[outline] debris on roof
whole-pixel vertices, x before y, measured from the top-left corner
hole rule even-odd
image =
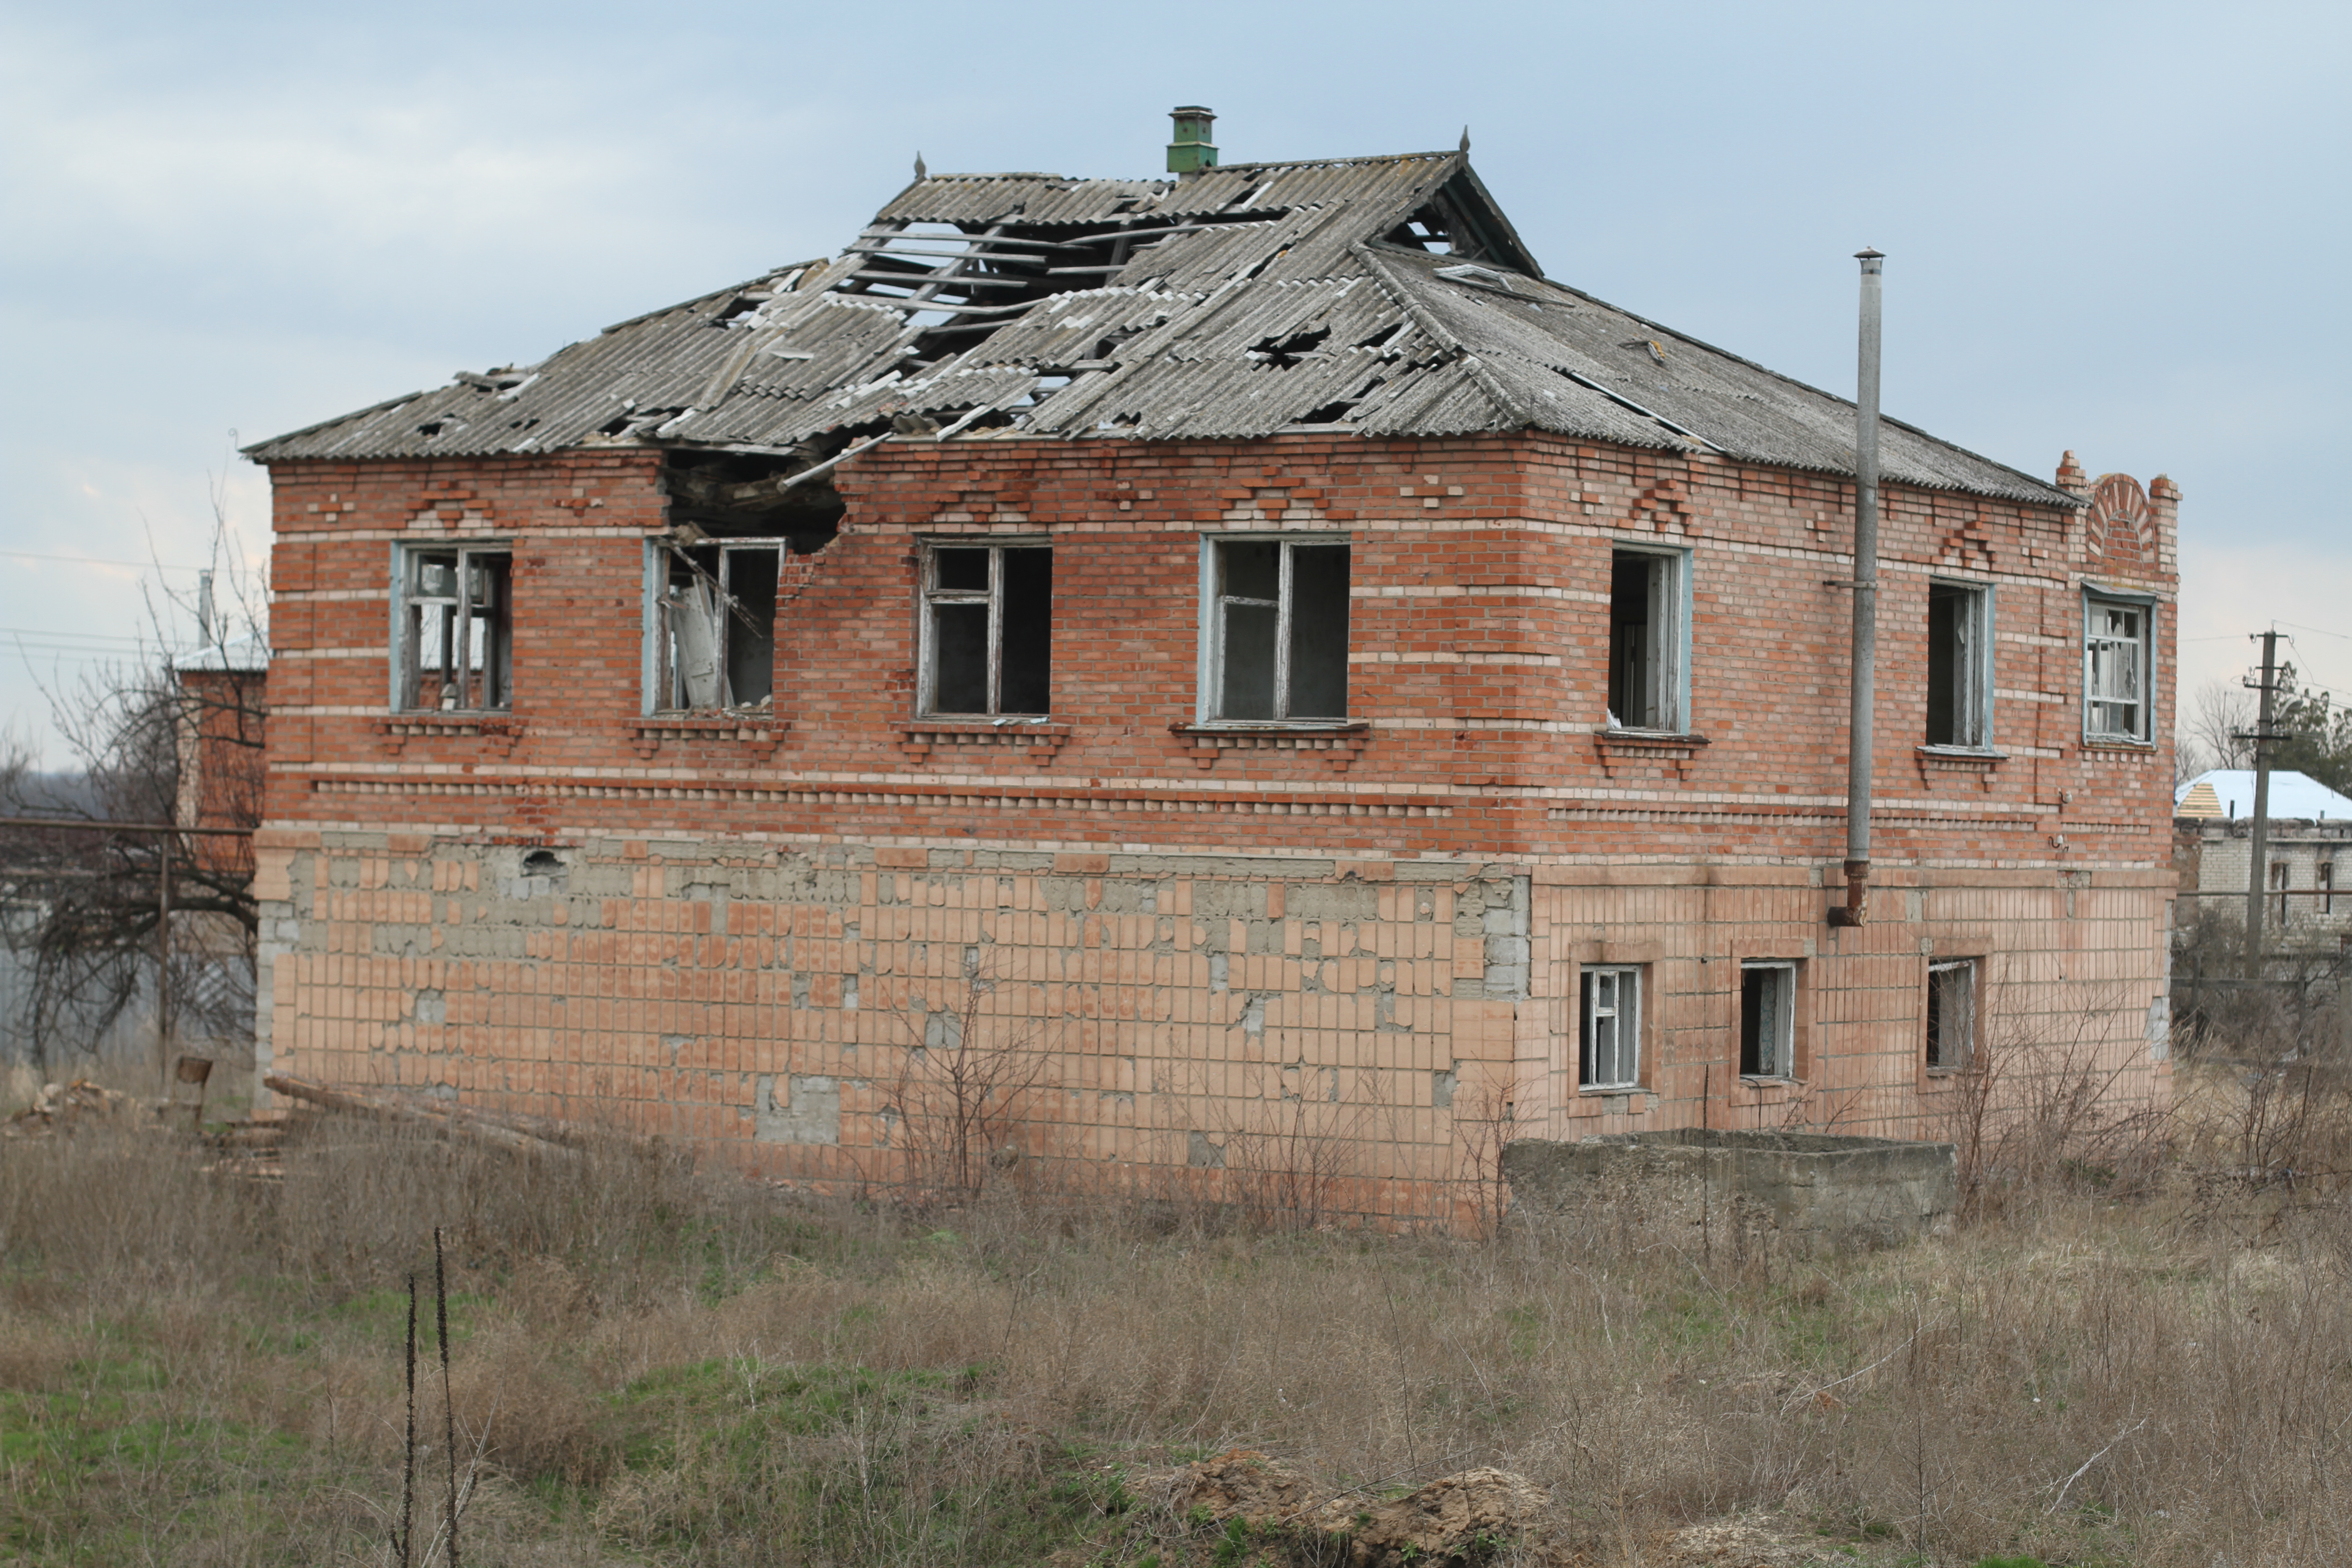
[[[1853,468],[1853,405],[1549,280],[1468,163],[1466,151],[1288,163],[1211,164],[1174,179],[1117,181],[1028,174],[918,174],[836,258],[810,260],[621,324],[530,367],[502,367],[247,447],[257,461],[515,455],[621,444],[761,452],[814,466],[876,436],[1239,440],[1294,430],[1416,438],[1541,428],[1565,436],[1845,474]],[[1882,471],[1887,479],[2072,509],[2077,497],[1892,421],[1884,435]]]

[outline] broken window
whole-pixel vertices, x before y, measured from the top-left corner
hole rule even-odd
[[[1608,723],[1613,729],[1679,732],[1686,728],[1685,671],[1686,561],[1683,553],[1619,548],[1612,555],[1608,689]]]
[[[1740,1072],[1743,1077],[1783,1079],[1795,1078],[1794,1022],[1797,971],[1792,962],[1763,961],[1743,963],[1741,969],[1740,1033]]]
[[[2147,698],[2152,665],[2152,605],[2091,596],[2085,598],[2086,627],[2084,651],[2085,737],[2095,740],[2145,742],[2149,739],[2150,709]]]
[[[2284,860],[2273,861],[2270,868],[2272,890],[2276,894],[2276,924],[2283,929],[2286,924],[2290,916],[2291,864]]]
[[[2335,859],[2331,857],[2319,859],[2315,868],[2315,886],[2319,894],[2320,914],[2333,915],[2334,871]]]
[[[659,710],[708,710],[759,704],[772,700],[774,629],[781,562],[787,542],[769,538],[713,541],[687,544],[659,542],[654,551],[656,637],[655,706]]]
[[[1208,566],[1211,605],[1205,717],[1217,721],[1339,721],[1346,719],[1349,548],[1344,541],[1244,539],[1213,541]]]
[[[1582,971],[1582,1021],[1579,1086],[1584,1089],[1632,1089],[1639,1083],[1638,1039],[1642,972],[1635,966],[1589,966]]]
[[[396,675],[395,706],[404,710],[506,710],[511,706],[510,678],[511,653],[510,555],[502,546],[403,550],[394,665]]]
[[[1928,745],[1981,749],[1990,745],[1990,717],[1991,595],[1987,586],[1935,581],[1929,584],[1927,681],[1926,741]]]
[[[1044,715],[1050,712],[1052,551],[1043,544],[939,544],[929,548],[924,584],[924,639],[920,710],[926,714]]]
[[[1976,1025],[1978,962],[1972,958],[1932,963],[1928,966],[1926,1042],[1927,1068],[1932,1070],[1960,1070],[1971,1064]]]

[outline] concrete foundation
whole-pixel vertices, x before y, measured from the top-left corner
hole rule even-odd
[[[1503,1169],[1512,1194],[1511,1221],[1523,1226],[1574,1225],[1703,1250],[1818,1252],[1887,1246],[1949,1229],[1957,1194],[1957,1154],[1953,1144],[1824,1134],[1687,1129],[1593,1137],[1573,1143],[1528,1139],[1513,1141],[1503,1152]]]

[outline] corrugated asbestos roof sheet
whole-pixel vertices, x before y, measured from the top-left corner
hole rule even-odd
[[[1696,451],[1832,474],[1853,472],[1853,405],[1544,279],[1461,153],[1214,168],[1182,181],[1076,180],[1038,174],[921,176],[890,201],[847,250],[623,323],[532,366],[474,376],[248,447],[258,461],[521,454],[604,445],[750,447],[820,459],[876,429],[1001,431],[1083,438],[1242,438],[1301,429],[1392,437],[1539,429],[1611,443]],[[2079,503],[2052,486],[1890,420],[1882,438],[1888,479],[2062,508]]]

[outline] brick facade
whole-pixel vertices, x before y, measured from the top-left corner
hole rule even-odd
[[[777,618],[773,719],[667,725],[646,714],[645,542],[668,526],[659,450],[625,445],[530,458],[275,462],[276,590],[265,898],[265,1066],[307,1078],[439,1088],[520,1110],[607,1117],[710,1144],[763,1172],[824,1181],[898,1180],[910,1139],[890,1086],[935,1068],[943,1031],[979,984],[989,1033],[1034,1067],[1013,1139],[1037,1164],[1104,1181],[1225,1187],[1314,1147],[1359,1213],[1443,1213],[1476,1118],[1507,1099],[1516,1130],[1556,1136],[1708,1122],[1906,1134],[1934,1131],[1951,1084],[1923,1067],[1925,967],[1936,954],[1984,960],[1986,1039],[2092,1030],[2130,1099],[2162,1095],[2168,1069],[2150,1029],[2170,915],[2168,746],[2084,743],[2084,586],[2142,594],[2157,605],[2152,711],[2170,712],[2174,490],[2073,511],[1890,484],[1884,501],[1874,921],[1848,931],[1826,925],[1843,842],[1851,483],[1781,468],[1524,434],[1439,441],[1286,436],[1232,444],[990,438],[886,443],[835,472],[847,510],[837,540],[788,563]],[[1194,726],[1202,539],[1232,531],[1339,534],[1350,542],[1349,731],[1223,736]],[[924,724],[914,712],[918,540],[968,535],[1050,540],[1055,554],[1051,725]],[[512,543],[514,709],[505,716],[390,712],[388,593],[394,544],[474,539]],[[1690,551],[1690,734],[1611,736],[1604,710],[1612,546],[1632,542]],[[1992,758],[1922,750],[1930,576],[1993,588]],[[1583,1093],[1575,1085],[1579,965],[1644,965],[1641,1088]],[[1741,1080],[1737,1016],[1741,957],[1799,962],[1795,1081]]]

